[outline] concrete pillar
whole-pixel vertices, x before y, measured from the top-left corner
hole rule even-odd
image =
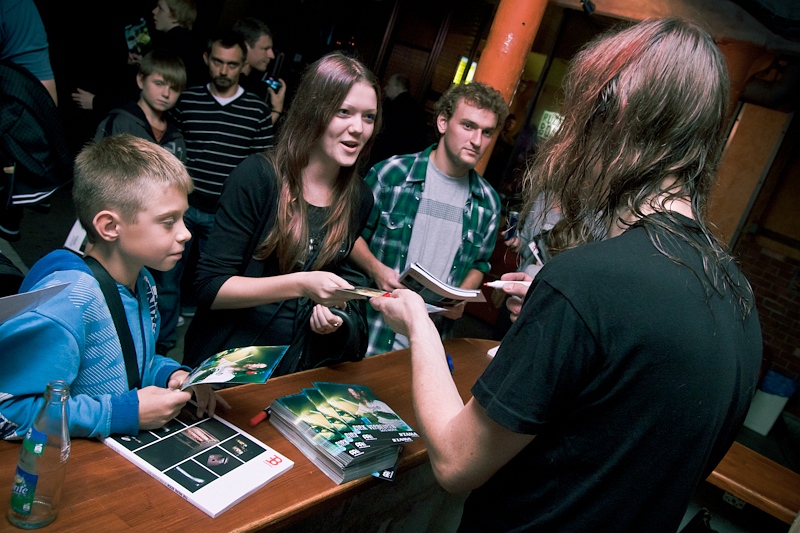
[[[511,103],[524,67],[527,55],[530,50],[547,6],[547,0],[501,0],[488,35],[487,42],[476,69],[474,80],[485,83],[500,91],[507,103]],[[476,169],[479,173],[483,173],[493,149],[497,137],[496,134]],[[502,128],[503,124],[498,124],[498,133]]]

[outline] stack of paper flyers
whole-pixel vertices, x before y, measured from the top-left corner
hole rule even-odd
[[[387,404],[378,399],[368,387],[360,385],[320,382],[314,382],[314,388],[304,389],[299,393],[278,398],[270,406],[270,422],[295,446],[337,484],[371,474],[391,480],[403,444],[411,441],[419,435],[399,417]]]

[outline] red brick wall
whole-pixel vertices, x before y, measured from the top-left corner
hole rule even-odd
[[[753,235],[745,235],[735,248],[735,255],[740,266],[753,287],[762,330],[764,345],[764,369],[771,369],[790,378],[800,380],[800,262],[764,247],[758,243]],[[786,408],[795,414],[800,415],[800,393],[795,393]]]

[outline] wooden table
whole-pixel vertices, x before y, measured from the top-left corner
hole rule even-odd
[[[786,468],[735,441],[727,454],[706,480],[712,484],[779,519],[787,524],[791,524],[800,511],[800,474]]]
[[[279,530],[296,523],[383,481],[368,477],[337,486],[267,422],[251,429],[247,425],[248,420],[277,397],[295,393],[317,381],[367,384],[414,428],[418,427],[411,400],[409,355],[407,349],[369,358],[358,363],[351,363],[270,379],[267,384],[240,386],[221,392],[233,408],[223,417],[296,462],[293,468],[214,520],[97,440],[74,439],[62,499],[62,507],[56,522],[47,529],[60,532],[81,531],[144,531],[149,532],[196,530],[205,532]],[[732,448],[707,481],[789,524],[800,511],[800,475],[735,442]],[[478,339],[452,339],[445,342],[446,349],[453,357],[455,371],[453,376],[463,399],[469,399],[471,387],[491,359],[485,352],[498,342]],[[5,472],[6,482],[0,481],[0,502],[7,506],[19,444],[0,441],[0,471]],[[398,476],[428,461],[424,442],[420,439],[404,447]],[[0,531],[19,531],[0,517]]]
[[[291,525],[374,485],[386,482],[368,476],[339,486],[327,477],[266,421],[254,428],[247,427],[248,420],[278,397],[295,393],[317,381],[366,384],[413,427],[418,427],[411,400],[409,355],[407,349],[369,358],[357,363],[349,363],[271,379],[265,385],[246,385],[225,390],[221,392],[233,409],[222,416],[294,461],[294,467],[215,519],[211,518],[140,469],[98,441],[90,439],[74,439],[62,497],[62,506],[56,522],[45,530],[64,532],[107,531],[124,532],[199,531],[203,532],[277,530]],[[473,339],[453,339],[445,342],[448,353],[452,354],[455,370],[453,376],[463,399],[468,399],[471,387],[490,361],[486,352],[498,342]],[[0,502],[7,506],[20,443],[0,443],[0,472],[5,472],[5,482],[0,475]],[[427,454],[422,438],[403,448],[398,476],[427,461]],[[17,531],[3,516],[0,520],[0,531]]]

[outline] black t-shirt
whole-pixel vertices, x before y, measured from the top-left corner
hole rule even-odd
[[[515,432],[537,435],[532,442],[483,486],[473,491],[465,506],[461,531],[480,531],[676,531],[695,488],[721,460],[737,434],[755,389],[761,360],[761,335],[756,310],[744,319],[728,286],[722,296],[702,286],[702,257],[688,245],[649,224],[635,226],[618,237],[580,247],[558,255],[545,265],[532,284],[518,320],[503,340],[499,352],[471,391],[493,420]],[[647,231],[656,234],[662,247],[686,265],[678,264],[654,248]],[[694,222],[681,217],[684,234],[699,238]],[[734,281],[747,284],[739,270],[729,265]]]
[[[264,310],[268,315],[275,313],[270,323],[270,328],[266,332],[261,342],[267,345],[283,345],[291,342],[299,299],[286,300],[279,308],[276,304],[264,306]],[[319,207],[308,204],[307,223],[309,231],[309,238],[308,247],[309,253],[308,257],[315,257],[325,239],[327,228],[324,224],[330,214],[330,207]],[[350,249],[344,242],[338,253],[336,264],[342,261],[348,256]],[[298,265],[298,271],[303,267]]]

